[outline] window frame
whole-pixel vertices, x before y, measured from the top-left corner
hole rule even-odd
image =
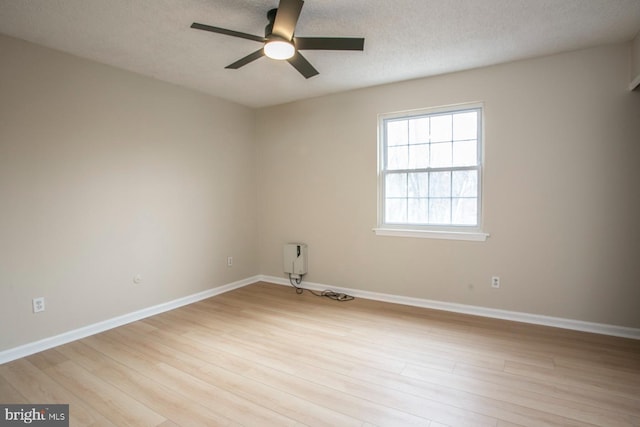
[[[484,182],[483,178],[484,164],[484,104],[480,102],[474,102],[429,108],[378,114],[378,151],[377,182],[378,206],[376,235],[387,236],[431,238],[461,240],[484,241],[489,235],[483,232],[483,216]],[[475,111],[478,115],[477,150],[477,163],[473,166],[460,166],[415,168],[392,170],[391,173],[401,173],[467,170],[477,170],[477,225],[425,224],[397,224],[385,222],[385,181],[389,171],[386,167],[387,142],[386,131],[387,122],[399,119],[410,120],[416,118],[459,113],[459,112]]]

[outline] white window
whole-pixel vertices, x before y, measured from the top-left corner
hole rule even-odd
[[[487,235],[481,232],[482,168],[482,104],[470,104],[450,107],[379,115],[379,205],[377,233],[385,235],[414,235],[422,237],[455,238],[470,240],[484,240]]]

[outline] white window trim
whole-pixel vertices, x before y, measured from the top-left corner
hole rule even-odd
[[[472,241],[485,241],[490,235],[483,231],[484,213],[484,132],[484,102],[474,102],[448,105],[437,107],[378,114],[378,164],[377,168],[378,182],[378,226],[372,230],[378,236],[404,237]],[[384,212],[384,203],[382,199],[384,191],[383,175],[382,171],[384,158],[384,144],[382,139],[384,135],[384,121],[388,119],[407,117],[414,115],[433,114],[468,109],[478,109],[482,110],[481,119],[480,151],[479,180],[480,189],[479,204],[479,225],[470,227],[460,226],[429,226],[405,224],[397,225],[383,224]]]
[[[478,232],[459,231],[461,232],[449,231],[423,230],[411,229],[379,228],[374,228],[373,230],[377,236],[404,237],[421,238],[438,239],[472,241],[485,241],[490,236],[488,233]]]

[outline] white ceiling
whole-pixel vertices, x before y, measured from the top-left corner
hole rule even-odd
[[[321,74],[306,81],[290,64],[262,58],[238,70],[226,70],[225,66],[260,48],[260,43],[188,28],[193,21],[263,36],[267,10],[277,7],[278,0],[0,0],[0,33],[18,38],[215,95],[251,107],[262,107],[346,90],[428,76],[587,47],[631,40],[640,30],[640,0],[306,0],[296,30],[297,36],[348,36],[365,37],[365,52],[303,51],[304,55]]]

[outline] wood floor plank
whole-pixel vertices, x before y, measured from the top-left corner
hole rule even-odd
[[[295,340],[303,345],[305,350],[311,350],[309,354],[292,352],[286,341],[278,343],[272,336],[269,340],[261,336],[248,334],[241,337],[242,342],[250,342],[253,347],[252,351],[260,353],[262,357],[267,358],[272,357],[276,360],[289,359],[291,365],[298,366],[296,375],[316,383],[337,389],[341,392],[347,392],[365,397],[378,403],[387,405],[416,415],[426,417],[428,413],[433,418],[439,418],[452,424],[495,425],[495,420],[465,411],[457,407],[421,399],[398,392],[392,395],[384,394],[384,387],[379,390],[372,384],[356,384],[357,380],[349,380],[349,371],[355,368],[357,362],[339,366],[334,359],[329,358],[325,359],[309,348],[310,340]],[[319,370],[315,367],[319,360],[324,364],[332,369]],[[204,342],[211,340],[209,336],[199,337]],[[349,383],[352,387],[351,391],[347,391],[344,387]],[[311,378],[311,374],[317,371],[317,375]],[[391,405],[392,400],[395,404]],[[236,345],[240,345],[239,341]]]
[[[28,399],[28,403],[43,404],[70,404],[70,423],[77,426],[87,426],[102,421],[103,416],[96,412],[90,404],[86,404],[80,397],[70,391],[60,383],[32,364],[26,358],[14,361],[0,366],[0,375],[20,393]]]
[[[297,376],[311,382],[329,387],[339,392],[370,400],[381,405],[385,405],[404,412],[445,424],[454,425],[496,426],[496,418],[474,411],[473,407],[448,400],[441,399],[435,395],[427,397],[377,383],[356,378],[350,375],[346,376],[338,374],[330,370],[314,368],[309,369],[299,369]]]
[[[603,375],[599,373],[582,369],[576,369],[559,367],[551,369],[514,362],[507,362],[505,365],[505,371],[510,373],[528,378],[534,378],[546,381],[552,384],[571,386],[579,386],[594,390],[607,390],[608,392],[627,397],[631,397],[640,395],[640,382],[637,384],[633,378],[625,380],[618,379],[614,376]]]
[[[163,362],[157,362],[149,363],[149,358],[126,345],[119,343],[114,332],[108,332],[89,340],[89,345],[125,365],[131,366],[137,371],[182,394],[184,398],[208,407],[224,417],[246,425],[277,426],[286,426],[295,425],[295,421],[267,408],[253,403],[241,398],[232,391],[214,384],[210,384],[182,370],[174,368]]]
[[[361,426],[361,421],[344,415],[332,409],[317,405],[309,400],[302,399],[294,394],[275,389],[266,384],[252,380],[241,374],[252,367],[252,363],[248,361],[241,361],[229,354],[224,354],[210,347],[179,336],[170,337],[167,333],[160,337],[155,334],[144,337],[137,337],[135,350],[145,353],[152,360],[157,360],[189,373],[210,383],[223,383],[240,396],[255,403],[263,405],[306,425],[323,426]],[[118,331],[124,335],[134,336],[135,332],[129,331]]]
[[[510,422],[502,420],[499,420],[498,423],[497,427],[526,427],[522,425],[521,424],[517,424]]]
[[[261,366],[256,366],[244,374],[250,378],[271,385],[280,390],[295,390],[298,394],[303,395],[310,400],[344,414],[380,426],[424,426],[431,420],[383,405],[378,404],[369,400],[339,392],[327,386],[305,380],[297,376]]]
[[[68,359],[62,354],[55,349],[51,349],[27,357],[26,359],[39,369],[43,370],[51,366],[56,365],[63,362]]]
[[[234,421],[188,399],[173,390],[151,379],[110,357],[81,342],[75,342],[62,347],[60,351],[103,380],[108,382],[163,416],[169,420],[166,425],[175,422],[179,425],[192,426],[209,426],[213,424],[223,426],[237,425]],[[132,326],[128,325],[125,329]]]
[[[239,341],[231,341],[226,344],[221,338],[214,343],[215,349],[206,350],[208,355],[215,351],[216,356],[211,363],[222,357],[221,351],[226,352],[233,361],[223,359],[221,363],[226,367],[246,377],[262,383],[267,384],[284,393],[294,393],[301,395],[296,387],[290,384],[292,380],[295,385],[299,380],[301,385],[311,390],[316,386],[316,395],[320,396],[319,402],[303,393],[311,402],[315,402],[319,406],[358,419],[370,419],[378,425],[424,425],[429,421],[423,418],[412,416],[397,410],[373,404],[367,400],[355,398],[347,395],[342,395],[329,388],[301,380],[291,373],[297,369],[296,364],[289,359],[284,360],[267,352],[256,353],[257,349],[250,344]],[[211,342],[209,337],[204,338],[198,335],[205,342]],[[274,379],[272,381],[265,381],[265,377]],[[192,352],[194,348],[192,344],[189,348]],[[163,339],[168,339],[164,333]],[[248,351],[244,346],[250,346]]]
[[[296,421],[270,409],[245,399],[226,388],[226,384],[220,382],[220,386],[210,383],[164,363],[159,363],[158,367],[165,377],[170,379],[176,384],[176,388],[191,399],[202,404],[215,404],[224,415],[244,425],[274,426],[296,426]]]
[[[438,427],[480,426],[519,427],[559,426],[566,427],[640,427],[640,341],[358,299],[345,303],[295,292],[291,287],[257,283],[0,366],[0,401],[23,403],[70,403],[71,425],[100,427],[129,426],[333,426],[360,427],[412,425]]]
[[[429,399],[484,414],[499,419],[531,427],[536,427],[544,425],[563,426],[584,426],[589,424],[537,409],[537,406],[524,406],[498,392],[493,384],[480,381],[473,378],[460,377],[453,373],[446,373],[436,369],[429,372],[422,370],[420,376],[399,376],[379,371],[372,371],[368,368],[361,368],[351,374],[352,376],[383,385],[390,389],[413,394]]]
[[[4,404],[14,404],[29,403],[28,399],[23,395],[7,381],[4,377],[0,375],[0,401]]]
[[[90,402],[91,406],[104,417],[119,426],[140,425],[155,426],[161,424],[166,419],[137,400],[123,393],[118,389],[109,384],[72,361],[65,362],[46,368],[45,373],[83,399]]]
[[[84,368],[88,371],[94,372],[105,367],[108,367],[114,360],[104,353],[97,351],[87,344],[87,341],[81,340],[64,345],[57,348],[57,351]]]
[[[640,415],[640,395],[631,397],[609,394],[603,394],[600,390],[596,390],[580,387],[561,385],[532,378],[528,378],[506,372],[498,372],[491,370],[483,369],[472,366],[458,366],[455,372],[458,377],[478,381],[483,383],[500,385],[510,391],[529,391],[559,399],[566,399],[589,406],[605,409],[614,413]]]
[[[207,427],[212,425],[225,426],[239,426],[240,424],[218,413],[199,403],[187,398],[178,392],[131,369],[119,364],[115,363],[113,365],[99,369],[95,374],[102,379],[117,387],[125,393],[133,397],[167,419],[162,425],[168,422],[180,425],[198,427],[198,426]]]

